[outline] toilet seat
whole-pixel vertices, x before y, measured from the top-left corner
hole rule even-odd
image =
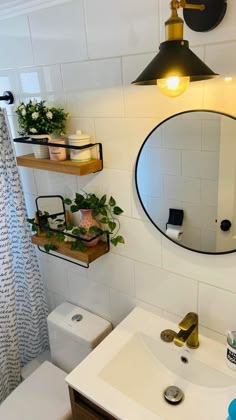
[[[67,374],[49,362],[45,362],[37,369],[9,395],[5,401],[0,405],[0,420],[72,420],[71,410],[68,387],[64,380]]]

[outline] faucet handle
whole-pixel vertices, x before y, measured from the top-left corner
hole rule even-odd
[[[189,312],[182,320],[179,324],[179,328],[184,331],[186,331],[190,329],[192,327],[198,324],[198,316],[197,314],[193,312]]]

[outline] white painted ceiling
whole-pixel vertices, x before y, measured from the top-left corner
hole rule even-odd
[[[53,6],[57,4],[64,3],[70,0],[0,0],[0,19],[4,19],[7,18],[21,14],[26,14],[38,10],[42,8]]]

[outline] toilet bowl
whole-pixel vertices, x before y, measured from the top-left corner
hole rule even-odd
[[[66,375],[78,365],[112,330],[112,325],[107,321],[77,306],[64,302],[52,312],[47,318],[52,362],[45,361],[18,386],[6,399],[0,406],[0,420],[72,420],[68,387],[65,381]],[[35,367],[39,364],[35,362]],[[31,366],[30,370],[32,370],[32,361]]]

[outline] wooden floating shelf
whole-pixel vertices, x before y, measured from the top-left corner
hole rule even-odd
[[[100,242],[94,247],[88,248],[84,251],[76,250],[71,250],[71,243],[65,242],[60,243],[54,238],[47,239],[45,235],[39,236],[36,234],[31,237],[32,243],[39,246],[43,247],[49,243],[53,244],[57,246],[57,250],[53,251],[64,255],[64,256],[78,260],[89,265],[89,264],[109,251],[109,244],[106,242]]]
[[[75,162],[70,160],[62,161],[55,161],[48,159],[39,159],[34,157],[34,154],[29,154],[25,155],[16,157],[18,166],[20,166],[49,171],[62,173],[82,176],[102,170],[102,160],[97,159],[93,159],[89,161],[85,162]]]

